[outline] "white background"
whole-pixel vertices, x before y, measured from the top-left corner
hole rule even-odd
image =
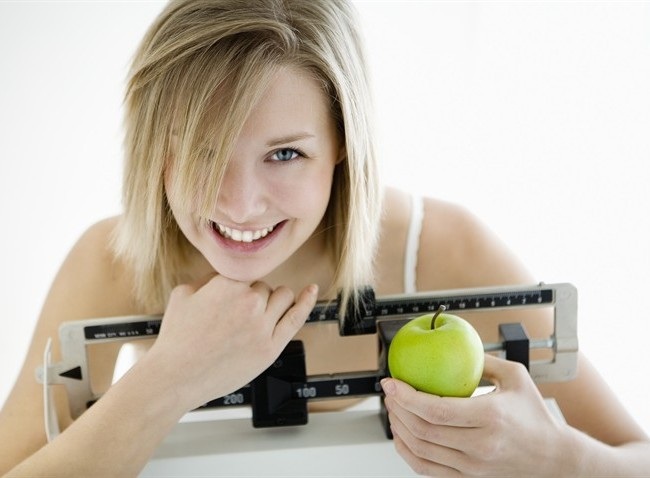
[[[464,204],[484,219],[521,256],[538,279],[547,282],[572,282],[580,289],[580,344],[644,428],[650,432],[647,295],[650,284],[650,208],[647,163],[650,158],[650,8],[649,2],[359,2],[376,88],[379,141],[385,176],[391,184]],[[18,372],[47,289],[64,256],[83,230],[96,220],[120,212],[121,132],[121,101],[127,65],[139,39],[162,6],[161,2],[0,2],[0,215],[2,222],[0,257],[0,403],[5,399]]]

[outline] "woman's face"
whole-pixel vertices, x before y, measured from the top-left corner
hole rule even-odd
[[[183,211],[173,197],[169,199],[172,211],[184,235],[218,273],[235,280],[252,281],[264,277],[285,261],[305,243],[320,224],[329,202],[334,168],[342,154],[328,100],[317,82],[307,74],[295,69],[283,68],[277,74],[246,122],[234,146],[233,154],[226,170],[221,189],[209,217],[203,217],[196,211]]]

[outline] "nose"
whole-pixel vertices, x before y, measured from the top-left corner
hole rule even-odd
[[[233,159],[228,166],[225,172],[217,200],[217,208],[220,215],[238,224],[243,224],[254,220],[266,211],[265,190],[262,173],[244,162]]]

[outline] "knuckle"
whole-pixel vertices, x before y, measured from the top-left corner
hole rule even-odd
[[[428,429],[432,426],[428,423],[419,419],[417,422],[412,425],[410,431],[413,436],[420,440],[426,440],[431,439],[432,431]]]
[[[506,365],[510,368],[509,372],[513,378],[514,377],[520,382],[528,378],[529,374],[528,370],[526,368],[522,363],[508,360]]]
[[[259,292],[253,289],[248,289],[245,293],[243,299],[244,302],[250,310],[255,311],[264,310],[266,306],[267,302],[267,298],[265,297]]]
[[[449,406],[445,406],[444,399],[440,401],[436,401],[436,405],[430,406],[426,409],[425,414],[427,421],[435,424],[439,424],[443,425],[451,422],[453,418],[453,413]]]
[[[429,424],[424,428],[421,438],[427,442],[432,443],[440,443],[443,438],[443,433],[441,427],[436,426]]]
[[[429,455],[428,450],[427,444],[423,440],[417,439],[410,444],[410,449],[413,455],[419,458],[425,458]]]
[[[280,286],[274,290],[273,293],[278,296],[284,301],[288,303],[293,303],[293,302],[295,298],[294,292],[288,287],[284,286]]]

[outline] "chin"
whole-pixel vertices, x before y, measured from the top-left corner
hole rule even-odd
[[[221,272],[217,271],[220,275],[234,281],[246,283],[251,283],[262,280],[265,275],[253,274],[245,274],[234,272],[236,273],[229,273],[229,271]]]
[[[264,279],[267,275],[273,271],[273,268],[265,267],[252,267],[246,264],[228,265],[212,263],[214,270],[220,275],[234,281],[250,283]]]

